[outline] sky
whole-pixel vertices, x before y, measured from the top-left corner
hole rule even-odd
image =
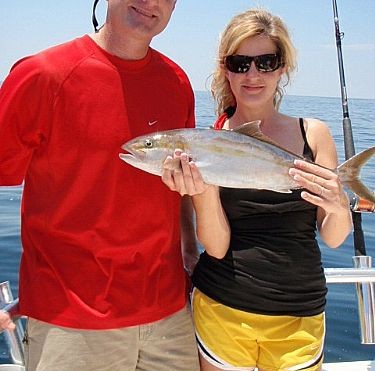
[[[278,15],[286,22],[298,53],[298,69],[286,93],[294,95],[340,97],[341,91],[339,76],[332,1],[327,0],[177,0],[176,8],[167,29],[153,39],[152,46],[169,56],[184,68],[190,78],[194,90],[209,90],[209,77],[213,71],[220,33],[233,16],[252,7],[261,6]],[[14,62],[22,57],[82,35],[92,32],[91,15],[93,0],[14,0],[8,1],[2,0],[0,4],[0,81],[4,80]],[[347,98],[375,99],[375,0],[337,0],[340,29],[344,34],[342,45]],[[98,18],[102,23],[105,17],[106,1],[100,0],[98,8]]]

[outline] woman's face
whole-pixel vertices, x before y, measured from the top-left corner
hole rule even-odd
[[[229,82],[233,94],[237,103],[237,107],[244,105],[249,108],[252,106],[256,105],[258,109],[265,104],[273,104],[274,97],[278,82],[284,71],[283,66],[271,72],[262,72],[257,70],[254,61],[252,61],[249,70],[244,73],[239,73],[231,72],[226,68],[226,76]],[[242,42],[235,54],[238,55],[244,55],[252,57],[267,54],[275,54],[277,51],[276,45],[267,36],[259,35],[247,39]]]

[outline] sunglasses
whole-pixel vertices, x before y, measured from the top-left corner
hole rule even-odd
[[[252,61],[254,61],[255,66],[258,71],[263,72],[271,72],[276,70],[282,66],[281,56],[278,54],[264,54],[256,56],[236,55],[231,55],[224,58],[224,64],[228,71],[235,73],[245,73],[249,71],[251,66]]]

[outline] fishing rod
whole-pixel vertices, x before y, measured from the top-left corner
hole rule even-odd
[[[356,290],[358,302],[358,310],[362,344],[375,344],[375,325],[374,314],[375,308],[374,283],[356,283]],[[336,0],[333,0],[333,8],[335,29],[341,91],[343,115],[343,128],[345,155],[346,160],[355,155],[354,143],[351,122],[349,115],[349,111],[345,81],[341,43],[344,34],[340,32],[337,5]],[[372,257],[366,255],[366,251],[364,235],[362,228],[362,222],[361,211],[374,212],[374,203],[362,199],[354,194],[351,198],[351,207],[354,231],[353,230],[355,256],[353,258],[354,267],[362,269],[366,268],[370,269],[372,265]]]
[[[355,155],[355,151],[352,128],[351,121],[349,115],[349,111],[347,93],[345,79],[341,41],[345,33],[340,32],[338,12],[336,0],[332,0],[333,4],[336,43],[338,60],[340,82],[343,114],[343,130],[344,140],[345,158],[346,160]],[[362,228],[362,217],[360,211],[372,211],[373,203],[368,203],[355,195],[354,194],[351,200],[351,204],[354,232],[353,231],[355,256],[366,255],[366,251],[364,235]]]

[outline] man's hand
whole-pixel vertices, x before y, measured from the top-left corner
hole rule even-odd
[[[15,328],[16,327],[14,322],[12,321],[10,316],[9,313],[2,310],[0,310],[0,332],[4,330],[14,330]]]

